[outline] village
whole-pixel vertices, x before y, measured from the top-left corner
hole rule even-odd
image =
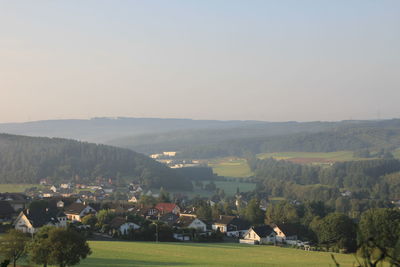
[[[101,183],[87,185],[83,184],[63,183],[56,185],[42,179],[40,189],[34,188],[27,189],[25,193],[0,193],[0,219],[2,231],[13,228],[32,235],[38,232],[41,227],[45,226],[64,227],[72,227],[86,235],[89,239],[110,240],[114,239],[149,241],[205,242],[228,242],[248,244],[263,244],[300,247],[306,250],[310,249],[309,243],[300,241],[296,229],[291,224],[261,224],[253,225],[239,215],[212,214],[208,216],[204,215],[206,206],[210,212],[217,203],[217,199],[192,199],[176,194],[172,197],[163,188],[156,194],[137,183],[130,183],[124,192],[117,192],[117,188],[111,179],[103,179]],[[248,204],[240,193],[235,196],[235,206]],[[265,210],[266,203],[260,203],[260,208]],[[114,198],[116,194],[120,196],[119,200]]]

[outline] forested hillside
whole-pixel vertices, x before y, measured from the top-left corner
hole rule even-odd
[[[17,135],[0,134],[0,183],[36,183],[43,178],[49,178],[56,181],[77,179],[88,180],[92,180],[97,177],[114,178],[122,178],[137,179],[152,187],[162,187],[170,189],[185,189],[190,190],[192,186],[185,178],[173,170],[143,155],[127,149],[118,148],[110,146],[93,144],[64,139],[52,138],[16,136]]]
[[[262,137],[236,139],[228,140],[210,144],[206,143],[202,145],[187,146],[181,149],[180,156],[183,158],[207,158],[227,156],[245,156],[249,154],[255,154],[269,152],[285,152],[289,151],[308,152],[331,152],[345,150],[357,151],[365,149],[394,151],[400,147],[400,127],[399,120],[393,120],[386,123],[374,123],[349,125],[321,132],[313,133],[308,132]]]
[[[301,165],[281,160],[270,159],[262,160],[255,158],[249,158],[248,162],[257,179],[263,184],[264,189],[269,195],[301,200],[316,200],[321,201],[335,200],[340,196],[339,192],[345,190],[349,190],[355,194],[360,194],[358,198],[375,199],[396,199],[400,197],[400,161],[395,159],[383,159],[342,162],[338,162],[329,167]]]

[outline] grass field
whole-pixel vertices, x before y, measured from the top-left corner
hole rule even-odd
[[[222,158],[214,160],[208,162],[208,166],[210,166],[213,170],[213,172],[221,176],[230,177],[238,177],[236,178],[247,177],[252,176],[252,173],[248,165],[246,160],[241,158]]]
[[[28,188],[35,187],[40,187],[40,185],[36,184],[0,184],[0,193],[8,192],[12,193],[23,192]]]
[[[328,152],[324,153],[318,152],[286,152],[266,153],[258,154],[257,157],[261,159],[271,158],[271,157],[279,160],[283,159],[297,163],[316,164],[323,164],[336,162],[340,161],[361,160],[366,160],[363,158],[358,158],[354,156],[352,151],[339,151],[335,152]]]
[[[223,244],[169,243],[135,242],[91,241],[90,245],[93,251],[92,255],[81,263],[79,267],[106,267],[113,266],[117,267],[140,266],[257,266],[280,267],[325,267],[334,266],[329,253],[317,252],[310,252],[289,248],[282,248],[270,246],[255,246],[239,244]],[[352,255],[335,254],[335,258],[340,262],[342,267],[352,267],[355,260]]]

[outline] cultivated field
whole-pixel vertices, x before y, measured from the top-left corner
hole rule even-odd
[[[238,158],[233,158],[227,157],[229,158],[222,158],[214,160],[208,162],[208,166],[212,167],[214,173],[215,173],[221,176],[230,177],[235,177],[239,178],[252,176],[252,173],[247,163],[246,159]]]
[[[106,267],[113,266],[117,267],[140,266],[256,266],[279,267],[325,267],[334,266],[329,253],[317,252],[310,252],[289,248],[282,248],[270,246],[256,246],[237,244],[228,244],[224,243],[220,244],[172,243],[134,242],[100,241],[91,241],[90,245],[94,253],[79,265],[81,267]],[[340,262],[342,267],[348,267],[352,266],[356,259],[351,255],[335,254],[335,258]]]

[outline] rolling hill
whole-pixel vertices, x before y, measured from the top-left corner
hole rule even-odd
[[[122,178],[136,179],[141,181],[151,187],[162,187],[170,189],[180,189],[191,190],[192,186],[190,182],[173,170],[143,155],[130,150],[104,145],[93,144],[71,140],[57,138],[35,137],[30,137],[4,134],[0,134],[0,183],[38,183],[41,178],[48,178],[55,181],[61,181],[81,180],[90,181],[98,177],[111,178],[115,179]]]

